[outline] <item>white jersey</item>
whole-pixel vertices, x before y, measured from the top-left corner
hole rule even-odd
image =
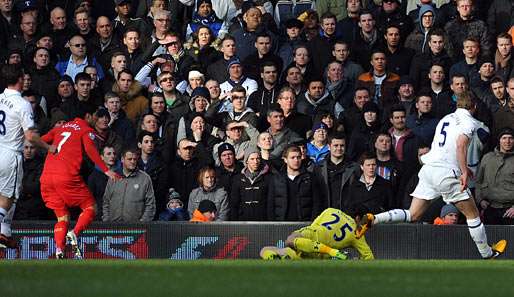
[[[248,99],[253,92],[257,91],[258,87],[258,83],[254,80],[250,78],[245,78],[244,82],[240,83],[242,84],[240,85],[246,89],[246,101],[247,103]],[[231,91],[234,86],[234,85],[227,80],[221,84],[220,85],[221,95],[225,95],[229,99],[231,95]]]
[[[459,108],[455,112],[445,116],[439,122],[436,128],[435,133],[430,152],[421,157],[422,162],[427,165],[452,169],[459,172],[459,167],[457,157],[457,140],[460,135],[465,135],[471,140],[477,129],[481,127],[480,122],[471,116],[468,110]]]
[[[34,127],[34,118],[32,108],[29,102],[24,99],[18,91],[10,89],[5,89],[4,93],[0,94],[0,148],[2,148],[14,151],[23,151],[24,132],[30,128]]]

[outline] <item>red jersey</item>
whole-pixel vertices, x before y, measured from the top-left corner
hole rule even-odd
[[[94,131],[84,119],[76,118],[66,123],[62,126],[53,129],[43,136],[42,140],[47,143],[56,146],[56,154],[49,153],[46,158],[42,175],[45,175],[78,176],[80,171],[84,153],[104,172],[109,171],[101,158],[97,150],[93,141],[95,137]]]

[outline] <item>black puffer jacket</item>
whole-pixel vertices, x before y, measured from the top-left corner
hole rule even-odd
[[[293,181],[295,188],[295,195],[289,193],[287,172],[273,173],[269,187],[268,198],[268,219],[275,221],[283,221],[287,219],[288,213],[295,212],[298,217],[290,220],[303,221],[309,221],[316,217],[320,212],[320,201],[318,187],[314,177],[310,172],[303,170],[298,177],[297,175]],[[292,204],[293,200],[297,203]],[[296,208],[293,210],[290,208]]]
[[[262,221],[267,220],[267,200],[268,188],[270,181],[270,172],[269,168],[266,164],[255,178],[251,178],[248,170],[244,168],[241,173],[234,177],[230,195],[230,205],[231,209],[230,213],[231,217],[230,221]]]

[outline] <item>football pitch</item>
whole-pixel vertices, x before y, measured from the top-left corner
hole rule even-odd
[[[359,261],[330,261],[312,260],[298,261],[222,260],[203,260],[185,261],[163,260],[137,260],[133,261],[111,260],[60,261],[50,260],[46,261],[0,261],[0,296],[12,297],[17,296],[163,296],[223,296],[266,297],[270,296],[291,297],[307,296],[314,297],[337,296],[463,296],[467,297],[514,296],[514,261],[508,260],[487,261],[483,260],[378,260],[369,262]]]

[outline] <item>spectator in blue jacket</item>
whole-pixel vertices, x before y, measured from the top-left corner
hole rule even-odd
[[[313,134],[311,142],[307,143],[307,153],[308,157],[312,160],[314,164],[318,164],[325,159],[329,152],[329,147],[327,141],[327,135],[328,127],[324,123],[320,122],[315,124],[312,129]]]

